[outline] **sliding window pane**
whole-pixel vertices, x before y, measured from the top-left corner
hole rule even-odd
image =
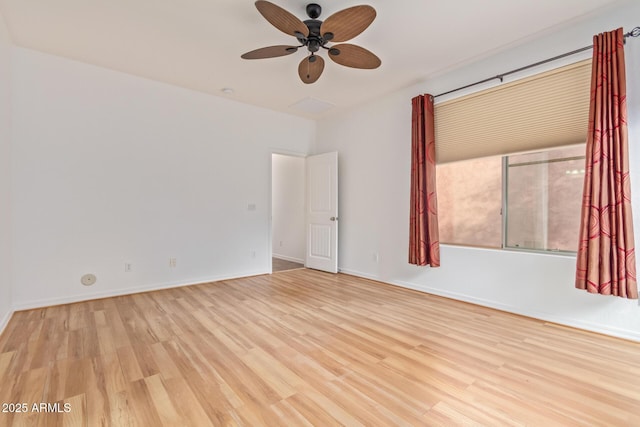
[[[512,248],[530,249],[549,251],[577,251],[585,161],[584,156],[585,149],[584,144],[536,153],[508,156],[507,161],[507,209],[506,246]]]

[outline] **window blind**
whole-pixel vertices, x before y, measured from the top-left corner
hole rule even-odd
[[[439,104],[435,106],[435,130],[437,163],[444,163],[468,159],[535,150],[585,142],[587,136],[591,77],[591,59],[590,59]]]

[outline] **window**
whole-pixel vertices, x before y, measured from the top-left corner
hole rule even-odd
[[[572,252],[577,251],[584,168],[585,144],[589,115],[591,76],[591,60],[585,60],[435,104],[435,130],[440,243],[520,250]]]
[[[573,252],[577,250],[584,169],[584,144],[580,144],[533,153],[490,157],[437,165],[438,205],[440,229],[440,242],[450,244],[497,248],[505,247],[511,249],[562,252]]]

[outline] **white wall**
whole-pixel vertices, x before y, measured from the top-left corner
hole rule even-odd
[[[272,173],[272,249],[274,257],[297,262],[304,263],[305,255],[305,158],[278,154],[273,154]]]
[[[317,152],[338,150],[340,154],[340,267],[342,271],[433,293],[609,334],[640,340],[640,308],[636,301],[593,295],[574,289],[575,257],[568,257],[445,246],[441,248],[442,267],[435,269],[411,266],[407,263],[410,172],[410,150],[411,98],[421,93],[435,94],[552,56],[590,44],[594,34],[623,26],[627,31],[639,24],[640,3],[635,2],[584,20],[565,29],[511,49],[482,61],[431,79],[344,114],[318,122]],[[640,81],[636,76],[640,75],[640,39],[627,42],[632,181],[634,185],[633,202],[637,247],[640,240]],[[375,252],[380,254],[379,261],[375,262]]]
[[[11,247],[10,243],[11,229],[11,214],[10,203],[11,181],[11,134],[10,130],[11,76],[10,68],[11,46],[7,30],[2,15],[0,15],[0,332],[2,331],[12,312],[11,259]]]
[[[13,58],[14,88],[13,111],[13,193],[14,307],[25,308],[168,286],[265,273],[270,271],[269,224],[271,152],[279,150],[304,154],[310,152],[315,136],[315,122],[175,87],[17,47]],[[92,287],[81,286],[80,277],[87,272],[97,274],[98,282]],[[169,268],[170,257],[177,257],[177,267]],[[124,272],[124,263],[132,263],[132,272]]]

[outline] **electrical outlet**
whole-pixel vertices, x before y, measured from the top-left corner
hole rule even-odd
[[[373,259],[374,263],[379,263],[379,254],[378,252],[374,252],[373,255]]]
[[[124,271],[127,272],[131,272],[132,270],[132,264],[130,263],[125,263],[124,266]]]
[[[256,258],[256,251],[254,250],[252,251],[251,252],[251,256],[252,258]]]
[[[279,246],[282,247],[283,247],[283,241],[281,241],[283,240],[279,241]]]
[[[169,261],[169,265],[171,268],[175,268],[177,265],[177,258],[170,258]]]

